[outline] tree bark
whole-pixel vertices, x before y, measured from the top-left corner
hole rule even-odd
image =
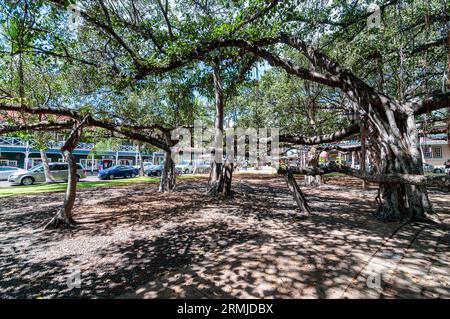
[[[232,163],[225,163],[224,170],[224,193],[227,197],[232,195],[231,184],[232,186],[232,176],[234,169],[234,164]]]
[[[309,206],[294,177],[291,169],[288,169],[286,175],[286,179],[289,190],[291,191],[301,213],[302,212],[306,212],[310,213],[311,211],[310,207]]]
[[[218,163],[214,159],[211,164],[211,170],[209,179],[208,186],[207,194],[213,197],[217,196],[221,193],[223,192],[224,178],[223,174],[222,163]]]
[[[403,123],[391,123],[390,130],[397,128],[401,135],[401,140],[393,142],[386,136],[380,136],[379,141],[381,146],[380,155],[380,165],[379,169],[381,174],[402,174],[423,175],[423,160],[415,122],[414,115],[410,114],[406,118]],[[425,185],[421,185],[382,183],[380,185],[379,195],[377,199],[379,206],[378,210],[376,214],[378,218],[385,220],[400,220],[405,218],[414,219],[425,219],[426,215],[433,212],[432,206],[428,196],[427,190]]]
[[[159,192],[170,192],[174,190],[175,188],[176,183],[176,179],[175,164],[172,158],[171,153],[170,151],[166,151],[165,154],[165,159],[164,166],[161,177],[159,189]]]
[[[76,223],[73,217],[72,211],[75,203],[76,195],[77,173],[77,169],[75,156],[73,155],[73,151],[76,147],[81,137],[83,121],[74,127],[70,135],[63,146],[61,147],[61,151],[69,167],[68,182],[63,205],[59,211],[45,227],[45,229],[70,228],[75,228]]]
[[[221,194],[227,196],[231,195],[231,188],[233,165],[231,164],[222,164],[223,156],[223,142],[224,120],[224,106],[225,102],[223,84],[220,71],[219,63],[216,61],[213,66],[213,75],[215,94],[215,104],[216,108],[215,125],[214,148],[215,155],[211,165],[211,169],[207,192],[209,196],[215,197]]]
[[[71,228],[75,227],[76,223],[73,217],[72,211],[75,203],[76,195],[77,173],[76,165],[76,161],[74,156],[70,150],[64,150],[63,154],[66,161],[69,165],[68,184],[63,205],[56,215],[45,227],[45,229]]]
[[[52,174],[51,173],[47,156],[45,150],[40,150],[40,154],[44,170],[44,172],[46,183],[56,183],[56,181]]]

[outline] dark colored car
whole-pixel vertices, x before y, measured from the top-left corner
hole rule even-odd
[[[131,177],[133,178],[137,176],[139,171],[135,168],[131,166],[122,165],[118,165],[104,170],[99,171],[98,176],[101,179],[114,179],[117,177]]]
[[[150,167],[149,165],[145,171],[145,172],[147,176],[161,176],[162,174],[163,169],[163,165],[151,165]]]

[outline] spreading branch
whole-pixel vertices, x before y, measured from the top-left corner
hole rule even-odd
[[[123,125],[119,123],[115,123],[107,119],[97,119],[90,115],[86,116],[74,110],[61,108],[32,108],[25,105],[24,106],[2,103],[0,103],[0,110],[4,110],[37,115],[42,114],[42,115],[47,114],[69,118],[79,122],[84,121],[84,125],[86,126],[102,128],[119,134],[130,139],[147,143],[166,151],[170,150],[170,146],[162,139],[157,137],[157,133],[150,130],[144,130],[140,127],[135,127],[131,125]],[[160,130],[163,130],[162,126]]]
[[[27,124],[4,126],[0,126],[0,134],[4,134],[16,132],[20,132],[29,131],[33,132],[38,131],[57,131],[65,129],[68,129],[72,127],[74,123],[73,121],[66,121],[64,122],[43,122],[32,124]]]
[[[420,186],[428,186],[445,188],[446,187],[450,187],[450,176],[431,176],[407,174],[376,174],[362,173],[361,171],[353,169],[347,166],[334,164],[324,167],[310,168],[290,167],[295,174],[300,174],[313,176],[320,175],[324,175],[330,173],[341,173],[371,182],[382,184],[406,184]]]
[[[450,92],[445,92],[447,93],[439,93],[432,96],[424,100],[420,103],[416,103],[412,102],[408,104],[413,110],[415,114],[415,115],[419,115],[431,112],[432,111],[448,107],[450,106]]]
[[[317,145],[319,144],[335,142],[351,136],[359,132],[360,128],[358,124],[353,125],[336,132],[332,134],[320,135],[318,136],[308,137],[297,135],[280,135],[279,141],[282,142],[294,144],[299,145]]]

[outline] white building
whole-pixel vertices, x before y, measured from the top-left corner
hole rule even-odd
[[[423,156],[425,162],[434,166],[441,166],[445,165],[445,162],[450,162],[450,142],[447,137],[447,134],[434,134],[421,139],[421,143]]]

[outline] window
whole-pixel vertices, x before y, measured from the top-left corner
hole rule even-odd
[[[35,172],[43,172],[44,170],[43,166],[39,165],[37,166],[36,166],[30,171]]]
[[[442,158],[442,147],[435,147],[434,150],[433,157],[436,158]]]
[[[0,166],[4,166],[17,167],[17,161],[4,160],[0,160]]]
[[[15,171],[19,170],[17,168],[9,167],[0,167],[0,171]]]
[[[68,169],[68,164],[51,164],[50,166],[50,170],[53,171],[69,170]]]
[[[423,151],[424,158],[428,158],[428,159],[432,158],[432,151],[431,147],[425,147],[424,146]]]
[[[59,170],[67,170],[69,169],[68,164],[59,164],[57,165]]]

